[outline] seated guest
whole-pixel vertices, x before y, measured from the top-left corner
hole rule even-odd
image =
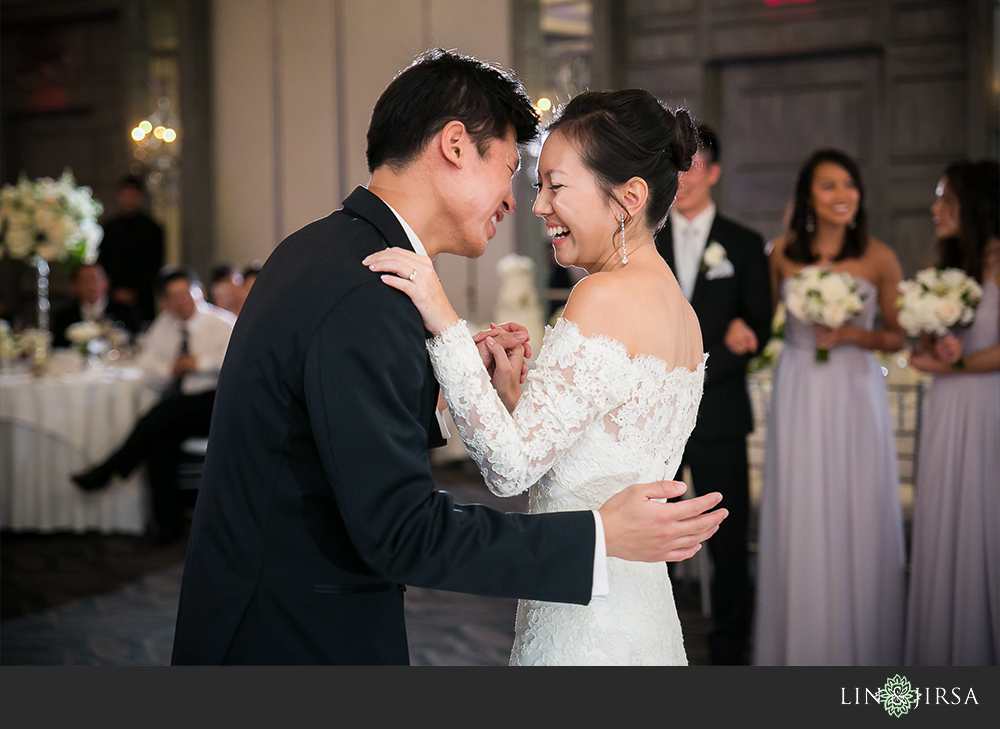
[[[53,347],[67,347],[72,346],[66,336],[66,329],[73,324],[83,321],[100,322],[106,319],[112,322],[122,322],[127,330],[134,336],[139,330],[141,323],[141,313],[137,305],[111,301],[108,297],[110,282],[101,264],[81,264],[73,272],[73,292],[77,302],[54,313],[52,319]]]
[[[226,263],[218,265],[213,269],[209,285],[209,295],[211,303],[234,314],[238,315],[245,296],[243,287],[244,281],[243,275],[235,265]]]
[[[218,377],[235,321],[235,315],[204,302],[201,288],[192,272],[187,269],[169,269],[161,272],[159,287],[163,309],[151,326],[138,361],[150,379],[163,384],[164,398],[140,419],[124,444],[102,463],[72,477],[79,487],[88,491],[104,489],[114,474],[125,478],[141,463],[146,463],[152,490],[153,519],[149,535],[154,543],[168,543],[181,535],[181,506],[175,483],[180,444],[187,438],[208,435]]]
[[[243,299],[245,299],[258,275],[262,268],[262,264],[259,260],[255,260],[250,264],[245,267],[242,273],[243,279]]]

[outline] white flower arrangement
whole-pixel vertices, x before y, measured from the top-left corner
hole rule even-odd
[[[4,320],[0,320],[0,362],[6,363],[11,362],[16,359],[22,354],[23,348],[20,341],[14,335],[8,323]]]
[[[864,298],[858,293],[859,285],[850,275],[840,272],[834,272],[822,266],[807,266],[798,273],[788,279],[788,287],[785,301],[788,312],[800,320],[832,328],[837,328],[862,311]],[[828,361],[828,350],[817,348],[815,361],[822,362]]]
[[[975,309],[982,296],[982,288],[974,279],[958,268],[937,269],[929,268],[919,271],[914,279],[901,282],[899,288],[901,294],[896,303],[899,312],[899,322],[909,336],[916,337],[925,332],[944,337],[953,326],[971,324],[975,315]]]
[[[81,321],[68,326],[66,330],[66,338],[73,343],[79,346],[83,346],[93,340],[101,338],[104,334],[104,327],[97,322],[89,321]]]
[[[711,241],[705,249],[703,256],[703,265],[706,269],[715,267],[723,261],[727,259],[728,254],[725,248],[717,241]]]
[[[93,198],[91,188],[77,186],[71,171],[67,168],[59,179],[41,178],[33,182],[22,174],[16,186],[7,184],[0,191],[0,258],[26,259],[36,255],[49,262],[75,260],[91,263],[97,258],[97,248],[104,233],[96,220],[103,213],[103,206]]]
[[[786,310],[783,302],[779,302],[771,323],[771,336],[765,348],[748,363],[748,373],[753,374],[773,366],[776,362],[782,350],[785,336]]]

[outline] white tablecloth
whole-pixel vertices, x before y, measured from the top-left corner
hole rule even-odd
[[[107,489],[87,494],[72,483],[69,475],[101,461],[125,440],[137,419],[157,401],[159,395],[144,380],[140,369],[133,367],[115,367],[35,377],[28,373],[0,372],[0,525],[3,529],[49,531],[61,530],[142,533],[145,528],[149,500],[143,468],[137,469],[128,480],[113,478]]]

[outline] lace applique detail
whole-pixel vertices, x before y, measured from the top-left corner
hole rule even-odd
[[[696,370],[673,367],[653,355],[630,357],[624,344],[608,336],[584,336],[574,322],[560,318],[554,327],[546,327],[543,343],[514,412],[509,414],[493,387],[464,320],[449,328],[427,343],[434,370],[459,432],[492,493],[509,497],[530,488],[529,501],[531,513],[596,509],[627,485],[673,478],[693,427],[704,384],[705,358]],[[608,559],[612,595],[595,599],[586,607],[522,601],[519,607],[517,635],[511,663],[526,662],[648,664],[686,662],[665,565],[643,565]]]

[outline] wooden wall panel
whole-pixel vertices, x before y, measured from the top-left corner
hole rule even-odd
[[[966,144],[965,110],[966,106],[966,77],[962,76],[942,79],[938,78],[897,80],[892,84],[890,92],[891,136],[891,151],[894,158],[912,159],[927,156],[950,158],[963,155]]]
[[[987,113],[997,94],[983,73],[995,31],[981,19],[994,16],[994,0],[830,0],[769,6],[761,0],[707,0],[703,3],[662,0],[627,1],[628,67],[625,79],[666,99],[684,98],[700,117],[722,132],[723,176],[716,195],[721,207],[770,236],[776,233],[799,166],[817,146],[837,146],[860,158],[868,193],[867,202],[873,234],[887,240],[898,252],[908,275],[925,260],[932,241],[929,209],[935,183],[947,162],[964,156],[981,156],[997,126]]]

